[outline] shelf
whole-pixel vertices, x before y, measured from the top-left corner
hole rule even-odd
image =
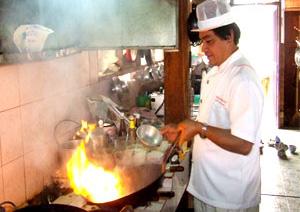
[[[300,12],[300,7],[292,7],[290,8],[285,8],[285,10],[283,11],[288,12]]]

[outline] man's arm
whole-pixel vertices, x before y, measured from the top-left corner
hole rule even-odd
[[[214,143],[224,149],[232,152],[240,154],[245,155],[249,154],[252,148],[253,144],[253,143],[235,136],[231,134],[230,130],[227,130],[215,127],[209,126],[207,126],[206,135],[207,138],[209,139]],[[199,123],[201,130],[203,125],[204,124]]]
[[[202,123],[188,119],[178,124],[177,128],[180,133],[179,140],[180,138],[179,143],[181,144],[192,139],[196,134],[201,134],[199,135],[204,136],[211,140],[212,142],[224,149],[232,152],[244,155],[248,155],[251,150],[253,145],[254,144],[250,142],[235,136],[231,134],[230,130],[223,129],[215,127],[210,126],[206,126],[206,129],[204,133],[204,129],[203,131],[204,126]]]

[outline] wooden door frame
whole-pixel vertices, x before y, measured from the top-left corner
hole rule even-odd
[[[164,96],[165,106],[165,123],[177,123],[185,119],[190,117],[190,87],[189,72],[190,62],[189,57],[190,49],[190,45],[187,32],[187,21],[190,10],[190,0],[178,0],[179,5],[178,36],[178,48],[175,50],[164,50],[164,74],[165,72],[164,84],[165,98]]]

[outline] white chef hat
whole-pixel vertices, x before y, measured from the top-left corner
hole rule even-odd
[[[235,22],[235,21],[230,10],[230,6],[226,2],[226,0],[205,0],[205,1],[199,4],[196,9],[197,16],[198,22],[198,29],[192,31],[205,31],[213,29],[230,24]]]

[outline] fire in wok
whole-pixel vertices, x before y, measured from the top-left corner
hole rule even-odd
[[[87,145],[90,140],[90,130],[85,131],[86,136],[77,147],[67,163],[67,174],[71,187],[76,195],[81,195],[89,201],[95,203],[106,203],[118,201],[125,198],[127,199],[131,196],[137,193],[155,182],[158,182],[163,173],[161,162],[163,153],[154,150],[149,152],[144,149],[130,148],[120,152],[117,151],[112,154],[103,152],[95,157],[92,158]]]
[[[92,163],[88,158],[86,154],[84,142],[82,142],[76,150],[67,164],[67,169],[68,177],[70,181],[70,185],[76,194],[81,195],[87,199],[93,202],[100,203],[110,201],[119,198],[124,195],[123,187],[121,184],[120,174],[116,171],[106,170],[102,167]]]

